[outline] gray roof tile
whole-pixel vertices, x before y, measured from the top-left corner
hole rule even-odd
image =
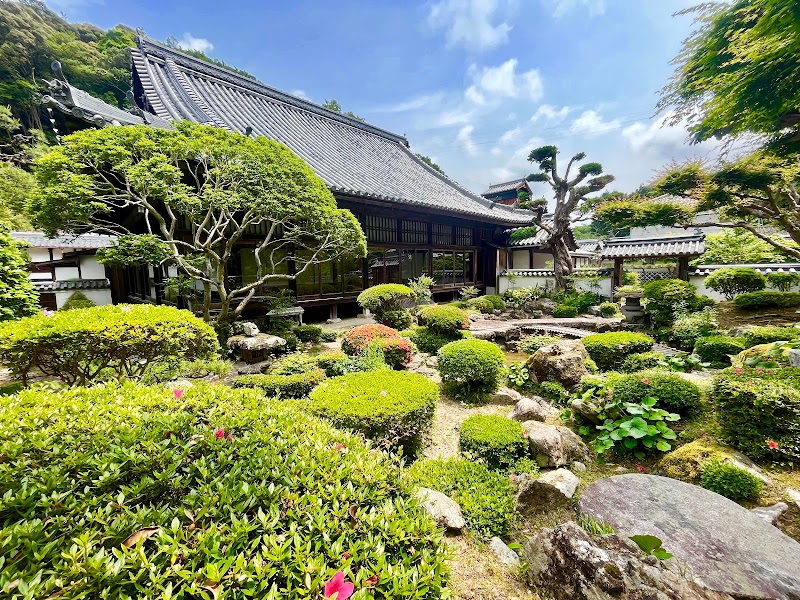
[[[647,258],[693,256],[702,254],[705,250],[705,234],[700,234],[668,237],[636,238],[610,238],[605,240],[603,248],[600,254],[600,259],[629,258]]]
[[[115,245],[117,240],[116,236],[105,235],[92,233],[77,235],[63,235],[52,238],[48,238],[44,233],[36,232],[21,232],[15,231],[10,234],[15,239],[25,243],[27,246],[35,248],[52,248],[76,250],[104,248]]]
[[[482,195],[490,195],[517,189],[518,187],[526,182],[526,178],[521,178],[516,180],[495,184],[490,185],[487,189]]]

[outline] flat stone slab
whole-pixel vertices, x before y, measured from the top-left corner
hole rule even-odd
[[[690,570],[687,576],[706,588],[729,594],[735,598],[760,599],[800,599],[800,544],[761,518],[732,501],[702,488],[676,480],[653,475],[627,474],[599,480],[585,490],[579,502],[579,512],[603,521],[613,527],[616,533],[625,536],[645,534],[660,537],[663,547],[674,555],[675,564],[686,564]]]

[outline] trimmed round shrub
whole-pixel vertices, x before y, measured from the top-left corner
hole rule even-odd
[[[61,308],[60,310],[65,311],[86,308],[90,308],[97,305],[91,300],[81,291],[75,291],[67,300]]]
[[[719,334],[716,312],[710,308],[706,309],[682,314],[676,318],[670,332],[670,338],[678,343],[679,347],[686,351],[691,351],[694,347],[698,339]]]
[[[628,355],[651,351],[654,341],[650,336],[640,333],[624,332],[609,332],[590,335],[585,337],[581,340],[590,356],[595,362],[601,371],[614,370],[620,367]]]
[[[522,459],[528,457],[529,452],[528,441],[524,435],[522,425],[518,422],[504,417],[493,415],[473,415],[465,420],[462,424],[459,431],[459,450],[463,453],[469,453],[470,457],[484,461],[490,469],[504,472],[512,468]]]
[[[322,334],[322,327],[315,325],[300,325],[292,328],[291,331],[296,335],[300,342],[309,343],[315,343],[319,342]]]
[[[450,334],[446,334],[433,331],[426,327],[417,327],[410,335],[411,340],[420,352],[424,352],[430,354],[435,354],[444,346],[454,341],[469,338],[471,335],[469,331],[461,331]]]
[[[251,388],[261,390],[267,397],[290,398],[303,398],[309,395],[318,384],[326,378],[325,372],[321,368],[313,367],[305,372],[287,375],[265,374],[239,375],[234,381],[233,386],[237,388]]]
[[[484,340],[468,339],[449,343],[441,348],[437,354],[439,371],[446,391],[453,398],[468,401],[481,401],[499,387],[502,378],[505,359],[503,352],[494,344]]]
[[[149,371],[162,365],[203,358],[209,358],[219,349],[216,334],[209,325],[189,312],[171,307],[142,304],[131,306],[104,306],[42,314],[13,321],[0,323],[0,362],[12,370],[14,376],[26,383],[31,369],[53,376],[70,385],[84,385],[99,380],[115,378],[139,379]]]
[[[736,306],[743,310],[753,310],[773,308],[793,308],[800,307],[800,292],[759,291],[739,295],[732,300]]]
[[[473,309],[478,311],[482,314],[493,314],[495,310],[494,303],[486,296],[469,299],[466,303],[467,308]]]
[[[739,376],[734,372],[727,372],[716,376],[711,392],[718,414],[722,416],[719,421],[723,440],[755,460],[800,461],[800,379],[795,368],[785,368],[759,374],[755,369],[744,369]]]
[[[532,336],[527,336],[520,339],[517,345],[518,350],[529,354],[533,354],[541,348],[562,340],[563,338],[559,336],[547,335],[536,335]]]
[[[777,272],[775,273],[771,273],[766,276],[769,286],[781,292],[789,292],[794,287],[800,285],[800,273]]]
[[[269,374],[274,375],[291,375],[304,373],[318,365],[317,358],[303,353],[293,353],[278,360],[271,365],[268,370]]]
[[[364,353],[351,356],[349,356],[340,351],[327,352],[316,356],[316,363],[325,373],[329,377],[341,376],[349,373],[377,371],[390,369],[385,362],[383,353],[380,349],[374,348],[368,348]]]
[[[417,485],[435,490],[445,494],[457,502],[461,508],[468,530],[485,539],[510,533],[515,514],[513,492],[508,476],[490,470],[486,465],[461,458],[452,458],[447,460],[426,459],[418,461],[407,471],[407,479]]]
[[[376,339],[394,339],[400,337],[398,331],[387,326],[379,324],[368,324],[358,326],[351,329],[346,333],[342,341],[341,347],[344,352],[349,355],[354,355],[364,352]]]
[[[702,361],[711,363],[712,366],[723,366],[731,364],[731,355],[737,355],[745,349],[746,345],[742,338],[721,335],[702,338],[698,339],[695,345],[694,352],[700,357]]]
[[[369,288],[360,293],[357,299],[358,304],[363,308],[371,311],[379,323],[391,326],[398,318],[398,312],[404,312],[404,304],[411,302],[414,294],[412,289],[402,284],[381,284]],[[400,328],[404,328],[409,325],[401,325]]]
[[[337,332],[333,330],[323,329],[320,335],[320,342],[335,342],[337,339]]]
[[[720,292],[729,301],[739,294],[759,291],[765,289],[767,282],[766,277],[752,268],[724,268],[713,272],[706,277],[704,283],[705,287]]]
[[[381,317],[380,322],[388,326],[399,330],[409,328],[413,323],[413,318],[409,310],[401,309],[386,311]]]
[[[446,306],[437,305],[433,306],[427,306],[419,310],[418,318],[419,324],[426,327],[431,331],[442,334],[457,335],[460,331],[469,329],[471,323],[469,317],[466,312],[454,306]]]
[[[561,383],[552,381],[546,381],[539,384],[538,393],[543,397],[549,400],[559,406],[565,406],[570,397],[569,393]]]
[[[613,397],[615,401],[639,403],[646,397],[658,398],[658,407],[684,415],[699,406],[700,400],[700,390],[695,384],[676,374],[654,371],[646,371],[622,376],[613,383]]]
[[[670,325],[675,317],[676,313],[695,310],[699,308],[699,299],[695,286],[689,282],[677,279],[668,279],[666,280],[658,280],[647,283],[644,287],[645,311],[650,315],[653,326],[658,328]]]
[[[658,466],[668,477],[694,484],[699,484],[703,465],[711,459],[721,461],[731,456],[732,450],[705,438],[700,438],[683,445],[668,453],[659,461]]]
[[[761,327],[757,326],[746,329],[743,334],[744,341],[747,348],[758,345],[766,344],[778,341],[788,341],[800,338],[800,328],[792,327],[767,326]]]
[[[389,449],[402,448],[405,455],[415,456],[420,449],[431,428],[435,406],[439,396],[439,387],[425,376],[413,373],[392,371],[377,371],[350,374],[326,380],[313,390],[310,396],[309,410],[315,415],[329,419],[335,426],[361,433],[382,447]]]
[[[727,462],[711,459],[703,465],[700,477],[700,486],[735,501],[755,501],[759,498],[763,485],[762,480],[747,470]]]
[[[616,316],[620,314],[621,312],[620,306],[614,302],[603,302],[599,305],[600,313],[603,317],[609,318]]]
[[[483,297],[492,303],[494,309],[498,311],[502,311],[506,309],[506,304],[502,297],[498,295],[487,295]]]
[[[383,354],[385,362],[394,369],[400,369],[406,366],[411,362],[413,355],[413,351],[411,341],[405,338],[382,338],[374,341],[373,346],[379,348]]]
[[[626,357],[623,361],[620,367],[620,371],[624,373],[633,373],[645,370],[652,369],[659,367],[664,363],[664,357],[661,353],[654,351],[649,352],[633,354]]]
[[[552,309],[552,316],[555,318],[575,318],[578,314],[578,308],[570,305],[561,304],[556,306]]]
[[[383,454],[370,451],[361,440],[302,413],[294,404],[266,400],[254,391],[195,383],[178,400],[169,389],[139,386],[129,382],[54,392],[42,387],[0,399],[0,488],[5,493],[0,532],[0,556],[6,557],[2,579],[21,583],[8,597],[53,598],[194,598],[213,597],[305,599],[322,596],[324,585],[339,571],[368,596],[426,599],[446,594],[447,554],[441,529],[424,513],[397,465]],[[271,553],[266,563],[254,559],[260,550]]]

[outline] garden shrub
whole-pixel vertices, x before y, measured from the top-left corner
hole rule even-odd
[[[234,380],[233,387],[238,388],[251,388],[261,390],[267,397],[290,398],[303,398],[309,395],[313,389],[327,377],[322,369],[314,367],[302,373],[284,375],[276,374],[263,374],[241,375]]]
[[[570,394],[561,383],[552,381],[546,381],[539,384],[538,388],[538,392],[541,396],[559,406],[565,406],[570,398]]]
[[[74,291],[60,309],[64,311],[86,308],[90,308],[97,305],[91,300],[81,291]]]
[[[353,356],[349,356],[340,351],[328,352],[320,354],[315,357],[317,365],[323,370],[328,377],[333,377],[352,373],[386,370],[390,369],[386,363],[385,364],[383,350],[371,347],[362,353]]]
[[[507,385],[513,389],[522,392],[538,389],[538,385],[528,369],[525,361],[517,361],[506,366],[505,376]]]
[[[28,268],[30,259],[25,250],[25,244],[14,239],[4,227],[0,227],[0,322],[19,318],[34,315],[41,311],[39,304],[39,295],[33,286]]]
[[[379,323],[392,327],[403,329],[410,325],[410,316],[404,307],[405,303],[410,303],[414,295],[413,291],[410,287],[400,284],[381,284],[369,288],[360,293],[357,299],[358,304],[363,308],[371,311]]]
[[[467,308],[473,309],[478,311],[482,314],[493,314],[495,309],[494,304],[487,296],[480,296],[482,297],[473,298],[467,301],[466,304]]]
[[[541,348],[562,340],[563,338],[559,336],[547,335],[535,335],[531,336],[526,336],[519,340],[517,346],[518,350],[529,354],[533,354]]]
[[[740,294],[759,291],[765,289],[767,281],[766,277],[754,269],[750,268],[724,268],[713,272],[705,278],[704,285],[708,288],[720,292],[729,301]]]
[[[789,355],[792,345],[797,342],[778,341],[773,343],[756,345],[746,349],[732,358],[732,365],[735,367],[752,367],[756,369],[771,369],[790,366]]]
[[[337,332],[333,330],[327,329],[323,329],[320,335],[320,342],[335,342],[337,338]]]
[[[444,346],[454,341],[465,339],[471,337],[470,331],[462,331],[451,334],[446,334],[433,331],[426,327],[418,327],[411,333],[410,337],[411,341],[415,344],[419,351],[431,354],[435,354]]]
[[[221,379],[230,374],[233,368],[233,364],[230,360],[216,359],[200,359],[192,361],[183,361],[179,366],[179,370],[178,377],[197,379],[209,376],[214,375]]]
[[[616,380],[613,385],[613,396],[616,401],[637,403],[647,396],[657,398],[661,407],[685,415],[700,405],[700,391],[697,385],[676,374],[656,371],[645,371],[638,373],[625,375]]]
[[[679,447],[664,456],[658,463],[659,469],[663,471],[666,476],[693,484],[699,484],[703,465],[711,459],[722,461],[731,455],[733,450],[707,439],[700,438]]]
[[[318,364],[317,358],[303,353],[295,353],[286,356],[279,359],[269,366],[268,373],[272,375],[291,375],[304,373],[311,369],[315,368]]]
[[[493,304],[494,310],[501,311],[505,310],[506,306],[505,302],[501,296],[497,295],[487,295],[483,297]]]
[[[382,338],[372,341],[373,346],[381,350],[383,354],[385,362],[394,369],[400,369],[406,366],[411,362],[413,355],[412,345],[410,339],[399,338]]]
[[[471,323],[467,313],[457,307],[451,306],[441,306],[437,305],[424,307],[419,311],[418,318],[419,324],[426,327],[431,331],[442,334],[457,335],[459,331],[468,330]]]
[[[616,302],[602,302],[599,306],[601,316],[608,318],[620,315],[621,311],[620,307]]]
[[[665,423],[679,420],[680,416],[657,407],[658,399],[653,396],[647,396],[633,402],[626,402],[615,396],[602,405],[599,415],[605,421],[594,428],[600,432],[593,441],[594,450],[600,455],[612,449],[618,453],[631,452],[639,458],[643,458],[648,451],[657,450],[667,453],[671,448],[670,441],[675,440],[677,434]],[[579,433],[586,435],[592,431],[588,425],[579,428]]]
[[[487,466],[462,458],[452,458],[447,460],[428,459],[417,461],[407,472],[408,479],[418,485],[444,493],[458,503],[461,508],[468,529],[480,537],[487,539],[493,536],[503,536],[510,533],[515,514],[513,493],[508,476],[489,470]]]
[[[379,446],[389,449],[402,448],[405,455],[415,456],[422,446],[432,424],[435,405],[439,397],[439,388],[434,382],[420,374],[392,371],[376,371],[372,372],[348,374],[323,381],[310,395],[309,409],[315,415],[329,419],[335,426],[362,433],[366,437],[375,441]]]
[[[319,342],[322,334],[322,327],[315,325],[300,325],[292,328],[291,330],[298,338],[300,342],[307,343],[315,343]]]
[[[504,292],[501,299],[515,310],[529,312],[533,309],[536,302],[542,297],[544,290],[535,286],[534,288],[519,288],[509,289]]]
[[[655,351],[650,352],[631,354],[624,359],[620,367],[620,371],[624,373],[633,373],[645,370],[652,369],[663,366],[664,362],[664,355]]]
[[[379,324],[369,324],[357,326],[351,329],[346,333],[342,341],[341,347],[344,352],[349,355],[354,355],[362,352],[372,344],[376,339],[395,339],[400,337],[398,331],[387,326]]]
[[[506,472],[513,469],[521,459],[528,457],[529,453],[529,446],[527,438],[523,435],[523,427],[518,421],[495,415],[473,415],[465,420],[462,424],[459,431],[459,450],[463,453],[469,453],[470,458],[484,461],[490,469]]]
[[[735,501],[755,501],[759,498],[763,485],[762,480],[747,470],[727,462],[711,459],[703,465],[700,477],[700,486]]]
[[[800,273],[777,272],[775,273],[771,273],[767,275],[767,281],[770,287],[782,292],[789,292],[794,287],[800,285]]]
[[[339,570],[366,596],[429,599],[446,593],[447,555],[440,528],[424,513],[397,465],[381,453],[371,452],[360,439],[303,414],[294,404],[266,400],[256,392],[202,384],[192,385],[179,400],[169,389],[144,387],[128,382],[53,392],[41,387],[0,399],[0,488],[5,492],[0,523],[0,556],[5,557],[1,580],[19,583],[7,598],[202,598],[223,597],[301,600],[322,595],[323,586]],[[253,558],[261,551],[270,553],[267,563]]]
[[[70,385],[83,385],[100,379],[115,378],[140,378],[157,364],[175,364],[180,361],[211,357],[218,348],[216,334],[208,324],[186,311],[167,306],[143,305],[130,306],[104,306],[42,314],[13,321],[0,323],[0,362],[10,368],[15,376],[26,382],[31,369],[36,369],[47,375],[54,376]]]
[[[743,336],[746,347],[750,347],[780,341],[794,340],[800,338],[800,328],[792,327],[766,326],[756,326],[748,328],[744,331]]]
[[[680,348],[687,351],[691,351],[694,347],[698,339],[705,337],[716,335],[719,333],[715,310],[711,308],[708,308],[695,312],[684,313],[677,316],[670,330],[670,337],[677,342]]]
[[[676,279],[650,281],[644,287],[644,299],[645,311],[650,315],[653,326],[657,328],[671,325],[677,313],[697,310],[701,302],[698,297],[696,287],[689,282]]]
[[[754,369],[743,369],[739,375],[735,372],[725,372],[715,378],[711,393],[718,414],[722,417],[719,421],[723,440],[755,460],[795,461],[800,460],[800,390],[795,369],[788,368],[760,374]]]
[[[501,381],[505,359],[503,352],[494,344],[484,340],[468,339],[449,343],[441,348],[437,354],[439,371],[446,391],[453,398],[472,402],[481,401],[498,388]]]
[[[743,338],[719,335],[708,337],[698,339],[695,345],[694,351],[703,361],[711,363],[711,367],[718,366],[725,366],[731,364],[731,355],[737,355],[745,349],[746,345]]]
[[[625,358],[632,354],[646,352],[652,349],[654,342],[652,338],[645,334],[632,332],[610,332],[590,335],[581,339],[591,358],[595,361],[599,369],[603,371],[611,370],[620,367]]]
[[[572,318],[578,316],[579,309],[573,306],[563,304],[555,306],[552,310],[552,316],[555,318]]]
[[[800,307],[800,292],[760,291],[738,295],[733,301],[736,306],[743,310],[754,310],[772,308],[793,308]]]

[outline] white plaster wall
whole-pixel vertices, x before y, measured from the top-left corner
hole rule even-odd
[[[512,259],[513,269],[531,269],[530,260],[530,254],[528,250],[512,250]]]
[[[50,260],[50,254],[46,248],[25,248],[30,257],[31,262],[35,263],[42,262]]]
[[[498,293],[501,294],[510,288],[545,287],[553,288],[555,281],[554,276],[526,276],[520,277],[514,280],[512,285],[507,276],[501,275],[499,279]],[[586,279],[576,279],[575,284],[577,288],[587,291],[594,291],[607,298],[611,298],[611,276],[602,278],[597,284]]]
[[[84,279],[104,279],[106,276],[105,271],[105,267],[97,262],[95,256],[83,256],[80,258],[81,272],[81,277]]]
[[[107,305],[112,303],[111,293],[110,289],[94,289],[90,290],[81,290],[84,295],[98,306]],[[75,290],[70,290],[68,291],[59,291],[55,292],[57,308],[61,309],[65,302],[71,297]]]
[[[717,301],[722,301],[726,299],[722,294],[714,290],[705,287],[704,283],[706,275],[694,275],[689,278],[690,283],[696,286],[698,294],[705,295]]]
[[[55,267],[55,280],[60,281],[76,279],[79,279],[79,273],[77,267]]]

